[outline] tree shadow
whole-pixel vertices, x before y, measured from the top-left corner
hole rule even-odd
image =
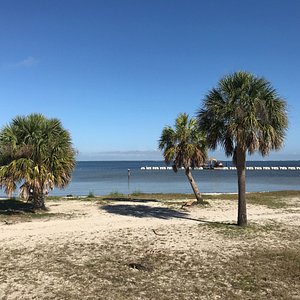
[[[124,197],[106,197],[102,199],[105,200],[110,201],[114,201],[131,202],[138,202],[142,203],[153,202],[160,202],[159,200],[155,199],[140,198]]]
[[[126,216],[131,216],[141,218],[145,218],[149,217],[161,219],[169,219],[176,218],[194,221],[204,224],[209,224],[215,226],[237,226],[237,223],[224,222],[212,221],[201,218],[192,218],[189,213],[166,207],[155,207],[146,205],[132,204],[119,204],[115,205],[107,204],[109,205],[104,205],[99,208],[109,213],[121,215]],[[146,199],[147,202],[151,201]]]
[[[198,220],[200,223],[209,224],[215,226],[224,226],[222,225],[231,226],[235,226],[240,227],[236,224],[238,223],[223,222],[219,221],[220,222],[216,221],[212,221],[199,218]]]
[[[188,213],[165,207],[155,207],[144,205],[134,205],[121,204],[117,205],[106,205],[99,207],[109,213],[121,215],[126,216],[131,216],[140,218],[155,217],[153,218],[166,219],[177,218],[198,221],[200,220],[191,218],[190,218]]]
[[[12,199],[8,199],[0,200],[0,215],[13,215],[23,213],[34,213],[35,211],[32,204],[31,203],[27,203],[13,198]]]

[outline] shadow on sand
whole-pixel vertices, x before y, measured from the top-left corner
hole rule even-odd
[[[35,211],[31,203],[28,203],[14,199],[7,199],[3,200],[0,200],[0,215],[11,215],[23,213],[34,213]]]
[[[111,201],[116,201],[129,202],[133,202],[138,203],[138,202],[142,203],[153,202],[160,202],[159,200],[155,199],[148,198],[150,199],[144,198],[146,199],[140,198],[124,197],[117,197],[119,198],[111,197],[106,197],[102,199],[104,200]]]
[[[190,220],[195,221],[201,223],[211,223],[208,221],[201,219],[192,218],[189,213],[170,208],[164,207],[155,207],[146,205],[124,204],[119,204],[115,205],[104,205],[99,208],[109,213],[121,215],[126,216],[131,216],[141,218],[145,218],[149,217],[161,219],[167,219],[176,218]],[[218,223],[216,222],[210,222],[213,223]],[[226,223],[221,223],[224,224]]]
[[[125,216],[132,216],[141,218],[152,217],[162,219],[179,218],[188,219],[189,214],[187,213],[178,211],[170,208],[162,207],[155,207],[144,205],[124,204],[120,204],[118,205],[105,205],[100,208],[104,210],[109,213],[122,215]]]
[[[237,224],[226,222],[222,222],[212,221],[206,220],[202,218],[192,218],[188,212],[182,211],[178,211],[178,210],[166,207],[155,207],[147,205],[131,204],[108,204],[100,207],[100,209],[112,214],[116,214],[124,216],[131,216],[141,218],[145,218],[149,217],[161,219],[167,219],[176,218],[194,221],[205,224],[220,225],[226,225],[231,226]],[[135,199],[135,202],[159,202],[161,201],[150,199]],[[125,198],[115,199],[106,198],[106,200],[110,200],[123,201],[125,200],[129,202],[133,202],[132,199]]]

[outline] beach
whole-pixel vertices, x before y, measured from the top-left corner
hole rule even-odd
[[[300,192],[281,200],[288,204],[280,208],[271,208],[264,205],[248,204],[249,228],[242,231],[235,226],[237,211],[237,202],[230,199],[219,199],[217,194],[204,206],[189,206],[181,208],[187,200],[169,199],[165,200],[141,198],[129,199],[97,199],[90,201],[80,199],[70,200],[51,200],[46,203],[49,210],[45,216],[24,221],[17,216],[0,216],[0,246],[1,250],[0,283],[0,299],[239,299],[243,295],[245,299],[262,299],[283,295],[283,299],[299,299],[300,283],[292,276],[299,276],[299,272],[295,274],[285,275],[286,279],[270,274],[264,279],[255,273],[256,266],[251,264],[251,256],[266,254],[263,258],[252,258],[268,260],[281,251],[294,255],[300,251],[299,235],[300,219]],[[247,261],[249,266],[239,270],[234,269],[235,262],[240,261],[241,267]],[[252,281],[254,289],[242,284],[245,279]],[[275,264],[273,272],[281,266]],[[257,261],[258,266],[266,261]],[[280,278],[281,284],[275,283]]]

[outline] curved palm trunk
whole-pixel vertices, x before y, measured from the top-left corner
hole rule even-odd
[[[185,174],[187,177],[189,181],[194,193],[197,200],[197,203],[203,203],[203,199],[200,192],[192,175],[192,173],[191,173],[189,168],[185,168]]]
[[[237,159],[236,163],[238,180],[238,218],[237,225],[240,226],[246,226],[247,224],[247,220],[246,199],[246,152],[239,148],[237,150]]]

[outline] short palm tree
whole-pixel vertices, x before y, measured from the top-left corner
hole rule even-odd
[[[203,165],[207,157],[206,144],[203,135],[199,132],[195,118],[190,120],[188,114],[182,113],[177,118],[174,128],[167,126],[163,130],[159,142],[159,149],[163,151],[163,155],[166,163],[168,164],[172,163],[173,169],[176,173],[179,168],[183,167],[186,175],[189,181],[198,202],[203,202],[203,200],[200,192],[193,177],[190,169],[196,167]]]
[[[246,153],[251,154],[257,151],[264,156],[268,154],[271,150],[276,150],[280,149],[283,143],[288,124],[286,108],[286,103],[283,99],[279,97],[276,91],[266,79],[258,77],[246,72],[237,72],[224,77],[220,80],[216,88],[210,90],[204,100],[203,107],[198,111],[197,118],[199,127],[206,133],[208,146],[212,149],[216,149],[219,144],[223,147],[227,156],[232,156],[237,169],[238,183],[238,225],[243,226],[247,224],[246,201],[245,191],[246,191],[245,177],[246,163]]]
[[[32,114],[28,116],[19,116],[13,119],[11,123],[3,128],[0,133],[0,187],[5,189],[6,194],[10,196],[20,185],[20,194],[22,198],[32,200],[34,208],[45,209],[45,205],[44,200],[49,191],[55,187],[64,188],[70,181],[72,172],[75,166],[75,151],[72,146],[71,138],[69,132],[63,128],[61,122],[57,119],[48,119],[40,114]]]

